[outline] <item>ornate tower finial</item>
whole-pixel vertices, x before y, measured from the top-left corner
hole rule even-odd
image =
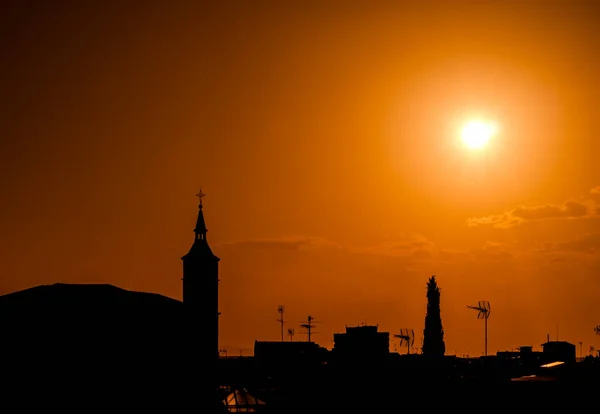
[[[200,187],[199,191],[196,195],[199,199],[199,206],[202,207],[202,199],[207,195],[202,191],[202,187]]]

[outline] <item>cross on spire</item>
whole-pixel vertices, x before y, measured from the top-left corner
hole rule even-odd
[[[196,195],[199,199],[199,205],[202,206],[202,200],[206,195],[207,194],[203,193],[201,186],[199,190],[199,191]]]

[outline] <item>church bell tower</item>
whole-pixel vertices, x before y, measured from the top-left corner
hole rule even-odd
[[[191,329],[196,330],[197,337],[202,338],[202,348],[209,364],[216,363],[219,357],[219,330],[218,289],[219,278],[218,273],[218,264],[220,259],[214,255],[207,242],[207,231],[203,214],[203,205],[202,200],[205,195],[201,189],[198,194],[199,200],[199,209],[194,234],[194,241],[188,253],[182,257],[183,265],[183,303],[192,322]]]

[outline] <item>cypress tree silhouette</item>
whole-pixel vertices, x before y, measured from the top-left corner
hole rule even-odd
[[[441,320],[440,301],[440,289],[437,284],[436,279],[434,274],[429,280],[427,284],[427,309],[425,319],[425,323],[422,350],[422,355],[427,356],[442,357],[445,353],[444,333]]]

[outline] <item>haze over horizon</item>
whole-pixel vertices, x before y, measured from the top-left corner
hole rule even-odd
[[[485,299],[491,303],[488,353],[544,343],[548,334],[559,339],[600,348],[600,339],[592,329],[600,323],[600,171],[596,97],[600,82],[599,3],[584,1],[495,1],[345,2],[191,2],[131,1],[116,5],[97,1],[28,1],[4,1],[0,7],[0,90],[0,183],[3,189],[0,218],[0,294],[51,283],[109,283],[126,289],[154,292],[181,300],[182,257],[191,246],[198,202],[194,195],[202,185],[209,244],[220,261],[220,343],[230,354],[249,353],[255,340],[280,340],[277,305],[285,305],[286,327],[295,328],[295,340],[306,340],[299,327],[310,313],[319,322],[312,340],[327,348],[345,325],[375,324],[392,334],[412,327],[418,347],[425,316],[427,278],[436,274],[441,291],[441,307],[447,354],[483,355],[483,322],[467,307]],[[461,128],[475,119],[493,122],[499,127],[486,145],[467,147],[461,140]]]

